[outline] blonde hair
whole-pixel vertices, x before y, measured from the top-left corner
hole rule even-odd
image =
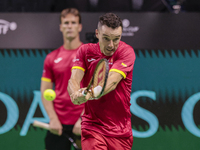
[[[75,16],[79,17],[79,24],[81,24],[81,16],[79,12],[76,8],[67,8],[63,10],[62,11],[60,15],[60,21],[61,23],[61,18],[65,18],[68,14],[73,14]]]

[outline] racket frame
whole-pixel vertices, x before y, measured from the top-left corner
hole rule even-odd
[[[106,67],[104,83],[102,89],[100,93],[97,97],[93,97],[94,98],[92,99],[99,99],[103,94],[106,86],[109,70],[109,64],[107,59],[104,58],[100,60],[99,61],[96,66],[92,77],[86,89],[87,90],[85,90],[81,93],[85,96],[88,92],[90,92],[92,96],[93,96],[93,90],[92,92],[91,88],[93,84],[95,75],[98,68],[100,64],[104,61],[105,61],[105,67]]]

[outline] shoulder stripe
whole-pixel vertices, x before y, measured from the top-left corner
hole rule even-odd
[[[41,79],[42,81],[51,82],[51,79],[43,77]]]
[[[125,67],[127,67],[127,65],[123,63],[121,64]]]
[[[125,79],[126,78],[126,74],[124,72],[117,69],[111,69],[109,72],[113,71],[121,74],[124,78]]]
[[[85,69],[81,67],[77,66],[73,66],[75,67],[72,67],[72,69],[79,69],[85,72]]]

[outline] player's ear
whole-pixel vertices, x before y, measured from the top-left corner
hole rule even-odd
[[[62,32],[62,28],[60,23],[59,27],[61,32]]]
[[[82,30],[82,24],[79,24],[79,32],[83,31]]]
[[[99,40],[99,33],[97,28],[95,31],[96,38],[97,37]]]

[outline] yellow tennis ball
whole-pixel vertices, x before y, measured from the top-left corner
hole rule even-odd
[[[44,98],[49,101],[53,101],[55,99],[56,95],[55,91],[51,89],[46,89],[43,94]]]

